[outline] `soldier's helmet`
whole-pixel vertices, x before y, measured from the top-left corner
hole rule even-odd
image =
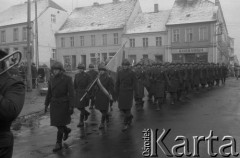
[[[85,65],[80,63],[79,63],[77,68],[80,69],[85,69]]]
[[[129,60],[125,59],[122,61],[122,66],[130,66],[130,64]]]
[[[56,63],[55,61],[51,67],[52,70],[55,70],[56,69],[64,71],[63,64],[60,62],[56,61]]]
[[[89,64],[89,68],[94,68],[94,65],[93,64]]]
[[[103,70],[106,71],[107,70],[105,65],[106,64],[102,63],[100,65],[99,63],[98,69],[99,71]]]

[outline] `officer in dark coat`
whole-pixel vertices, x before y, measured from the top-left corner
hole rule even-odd
[[[98,83],[98,87],[96,91],[96,109],[97,109],[101,112],[102,116],[101,119],[101,123],[99,127],[99,129],[101,129],[105,127],[105,124],[108,118],[109,105],[110,101],[111,100],[115,97],[113,97],[114,93],[114,84],[113,80],[108,73],[106,69],[105,64],[100,64],[98,68],[100,74]]]
[[[89,64],[89,71],[86,73],[90,76],[91,82],[91,83],[97,78],[98,74],[98,73],[95,69],[94,71],[94,66],[93,64]],[[90,90],[89,95],[89,101],[91,101],[90,109],[93,109],[93,107],[95,104],[95,96],[96,86],[95,86]]]
[[[120,110],[123,111],[124,115],[124,126],[123,131],[125,131],[129,126],[130,125],[133,118],[133,115],[131,114],[131,110],[133,102],[133,94],[135,89],[136,83],[136,77],[134,72],[129,68],[130,64],[130,62],[126,59],[124,59],[122,63],[122,68],[121,70],[117,72],[116,89],[116,93],[118,100],[118,105]]]
[[[53,77],[51,78],[50,79],[48,86],[48,90],[47,95],[45,101],[45,112],[47,112],[47,109],[50,104],[50,116],[51,126],[56,126],[58,130],[57,135],[57,142],[55,147],[52,152],[55,152],[62,149],[62,140],[67,140],[68,136],[71,131],[71,129],[66,126],[66,125],[70,124],[71,118],[72,112],[73,114],[74,100],[74,92],[72,78],[64,74],[64,72],[63,65],[59,62],[55,62],[52,66],[51,68],[53,73]]]
[[[25,94],[25,90],[24,83],[16,78],[10,77],[9,73],[7,72],[6,72],[0,75],[0,157],[3,158],[12,158],[14,140],[12,132],[10,131],[10,127],[14,119],[18,116],[21,111],[24,104]],[[0,73],[6,68],[6,64],[3,60],[1,63],[0,61]],[[1,50],[0,51],[0,59],[7,55],[7,53]]]
[[[89,75],[85,72],[84,73],[85,67],[85,65],[83,64],[78,64],[79,73],[76,74],[74,80],[74,87],[76,96],[75,99],[76,99],[75,102],[76,107],[81,111],[79,125],[78,123],[78,127],[83,127],[84,125],[84,121],[88,120],[89,112],[84,108],[88,106],[89,102],[89,97],[88,95],[84,97],[80,102],[80,100],[87,91],[88,88],[91,83],[91,79]]]

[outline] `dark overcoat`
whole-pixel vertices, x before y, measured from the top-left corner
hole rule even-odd
[[[170,85],[168,84],[170,84],[169,80],[165,71],[158,69],[156,76],[156,95],[155,93],[156,98],[164,98],[166,88],[166,84]]]
[[[200,76],[201,70],[197,67],[196,67],[193,72],[193,83],[196,87],[197,86],[200,84]]]
[[[127,110],[131,109],[133,102],[133,96],[136,84],[136,78],[135,74],[132,70],[128,69],[124,70],[124,69],[117,72],[116,89],[116,94],[118,101],[118,105],[120,110]]]
[[[146,80],[145,77],[144,71],[140,68],[138,68],[135,70],[136,78],[136,85],[135,94],[135,98],[143,98],[144,96],[144,81]]]
[[[200,83],[202,84],[206,84],[207,82],[207,70],[204,66],[202,69],[201,67],[200,76]]]
[[[96,91],[96,104],[95,102],[96,109],[101,110],[108,110],[109,106],[110,99],[109,98],[99,87],[98,85],[98,89]],[[113,94],[114,96],[114,84],[113,79],[109,76],[107,72],[104,73],[104,74],[99,77],[99,79],[104,88],[108,91],[108,93],[112,95],[114,98]]]
[[[87,106],[88,106],[89,100],[87,96],[81,101],[80,100],[87,90],[91,83],[91,79],[89,75],[85,72],[80,72],[82,73],[77,73],[75,76],[74,81],[75,97],[75,106],[79,109],[83,108]]]
[[[0,148],[4,149],[13,146],[13,136],[11,132],[10,131],[10,127],[12,123],[13,120],[17,118],[23,107],[25,98],[25,90],[24,83],[21,81],[15,78],[9,76],[8,72],[3,73],[5,74],[0,75]],[[0,157],[4,154],[0,152]]]
[[[178,91],[179,90],[179,86],[181,81],[181,77],[179,72],[178,70],[170,69],[169,72],[169,77],[170,85],[168,89],[169,92],[173,92],[174,93]]]
[[[48,106],[50,105],[50,116],[51,126],[62,126],[70,124],[71,118],[71,114],[69,110],[70,108],[74,106],[74,92],[73,85],[71,77],[68,76],[62,73],[59,74],[51,78],[50,79],[48,86],[48,90],[47,95],[45,101],[45,105]]]

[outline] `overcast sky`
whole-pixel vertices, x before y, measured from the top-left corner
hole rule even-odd
[[[235,54],[237,54],[240,61],[240,18],[238,17],[240,14],[240,0],[220,0],[222,7],[226,23],[227,23],[229,34],[231,37],[235,38]],[[93,4],[93,2],[99,2],[100,4],[105,3],[111,2],[113,0],[53,0],[69,12],[69,13],[76,7],[88,6]],[[141,7],[144,12],[149,12],[153,11],[153,7],[154,3],[158,3],[159,5],[159,9],[164,10],[171,9],[172,6],[174,2],[174,0],[140,0]],[[25,2],[27,0],[1,0],[0,11],[2,11],[13,5]],[[210,0],[214,2],[216,0]]]

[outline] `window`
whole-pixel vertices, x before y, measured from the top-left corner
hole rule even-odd
[[[148,38],[143,38],[143,47],[148,47]]]
[[[14,28],[13,33],[13,39],[14,41],[18,41],[18,28]]]
[[[174,30],[173,31],[173,42],[179,42],[180,37],[179,30],[180,29],[176,29]]]
[[[1,31],[1,41],[2,43],[6,42],[6,32],[5,31]]]
[[[95,53],[90,53],[90,60],[91,64],[96,65],[97,63],[97,62],[96,58]]]
[[[128,56],[130,63],[134,63],[132,64],[136,63],[136,59],[137,59],[136,55],[128,55]]]
[[[112,59],[116,53],[117,52],[110,52],[109,55],[109,59]]]
[[[91,45],[94,46],[96,45],[95,40],[95,35],[91,35]]]
[[[118,44],[118,33],[114,33],[114,44]]]
[[[156,37],[156,46],[162,46],[162,37]]]
[[[107,45],[107,34],[103,34],[103,45]]]
[[[62,37],[61,40],[61,47],[65,47],[65,38]]]
[[[135,47],[135,39],[130,39],[130,47]]]
[[[193,40],[193,33],[192,28],[187,28],[186,30],[186,34],[185,38],[186,36],[185,41],[188,42],[192,42]]]
[[[207,27],[200,27],[199,30],[199,40],[201,41],[208,40],[208,38]]]
[[[143,54],[143,59],[148,59],[148,54]]]
[[[107,53],[102,53],[102,61],[104,61],[104,63],[107,59]]]
[[[51,15],[51,21],[52,23],[56,23],[56,15],[52,14]]]
[[[84,36],[80,36],[80,46],[84,46]]]
[[[74,47],[74,37],[70,37],[70,46],[73,47]]]
[[[27,27],[23,27],[22,34],[22,40],[25,41],[27,40]]]

